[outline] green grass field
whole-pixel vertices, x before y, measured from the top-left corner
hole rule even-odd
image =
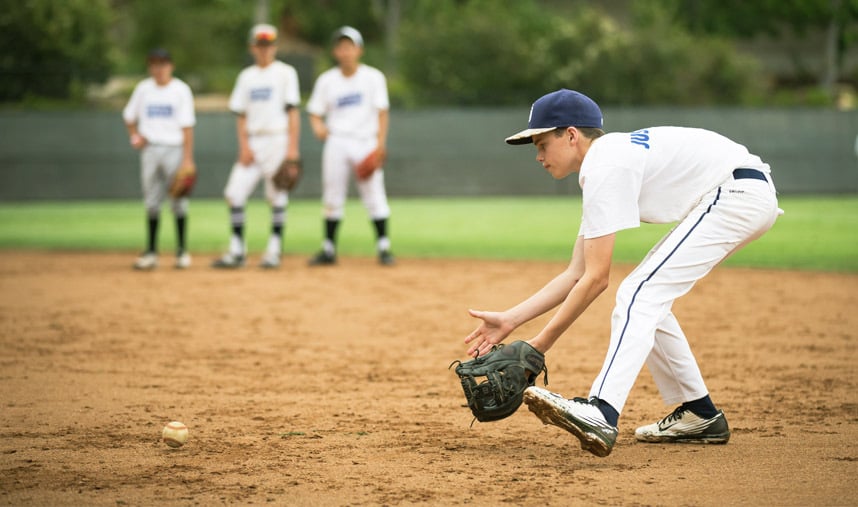
[[[391,236],[396,254],[404,258],[461,258],[565,260],[569,258],[580,219],[580,199],[565,197],[529,197],[525,198],[421,198],[392,200]],[[727,261],[727,265],[756,267],[858,272],[858,196],[836,197],[781,197],[780,206],[787,211],[770,232]],[[145,216],[140,201],[83,201],[79,202],[0,203],[0,249],[89,250],[136,252],[143,248]],[[198,255],[217,254],[226,247],[229,229],[227,208],[222,201],[197,199],[191,203],[189,238],[192,252]],[[285,248],[286,254],[309,255],[318,249],[322,232],[321,208],[317,200],[297,200],[290,203]],[[345,219],[340,229],[340,255],[369,256],[374,252],[372,228],[360,203],[353,199],[348,204]],[[639,261],[670,227],[666,226],[645,225],[618,234],[614,261],[632,263]],[[264,249],[269,227],[269,211],[264,201],[256,200],[247,209],[247,240],[252,255]],[[160,235],[162,252],[174,249],[174,230],[169,210],[165,205]]]

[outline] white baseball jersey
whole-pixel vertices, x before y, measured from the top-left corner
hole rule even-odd
[[[676,127],[653,127],[629,133],[611,133],[595,140],[584,158],[578,180],[583,190],[583,214],[580,234],[585,238],[597,238],[620,230],[639,226],[641,221],[656,223],[679,222],[619,285],[612,317],[610,345],[599,375],[591,386],[590,395],[605,400],[620,413],[643,365],[647,364],[665,402],[671,404],[700,399],[709,393],[686,338],[672,310],[673,302],[686,293],[724,259],[770,229],[778,216],[777,200],[769,166],[743,146],[711,131]]]
[[[279,134],[287,132],[288,128],[287,106],[300,106],[300,96],[297,72],[294,67],[276,60],[264,68],[255,65],[245,68],[239,75],[230,97],[229,107],[232,112],[246,115],[248,134],[253,135]]]
[[[583,215],[579,234],[589,239],[640,226],[640,222],[655,223],[673,223],[685,217],[701,198],[728,178],[733,170],[740,167],[751,168],[769,173],[770,169],[758,156],[750,154],[746,147],[714,132],[701,129],[677,127],[654,127],[629,133],[609,133],[595,140],[587,153],[579,173],[579,183],[583,192]]]
[[[150,77],[140,82],[135,88],[130,99],[123,111],[123,118],[126,123],[137,123],[139,133],[151,144],[181,146],[184,140],[182,129],[196,125],[192,91],[189,86],[179,79],[174,77],[164,86],[160,86]]]
[[[389,102],[386,79],[383,73],[375,68],[361,63],[354,74],[346,77],[338,67],[327,70],[318,77],[306,107],[308,113],[325,117],[327,127],[331,135],[358,138],[375,138],[378,133],[378,110],[389,110]]]

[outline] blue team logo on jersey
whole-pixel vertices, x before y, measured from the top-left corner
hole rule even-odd
[[[146,113],[147,117],[152,118],[168,118],[173,116],[173,106],[170,104],[149,104],[146,109]]]
[[[648,131],[649,130],[643,129],[630,133],[630,139],[631,143],[643,146],[646,150],[650,148],[648,142],[650,138]]]
[[[250,101],[267,101],[271,99],[272,93],[272,87],[265,87],[263,88],[255,88],[250,90]]]
[[[342,96],[337,99],[337,107],[345,107],[359,105],[362,101],[362,93],[353,93],[351,94]]]

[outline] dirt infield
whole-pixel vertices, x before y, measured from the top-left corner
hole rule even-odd
[[[727,446],[677,446],[634,443],[633,428],[667,414],[647,371],[642,372],[620,421],[620,437],[612,455],[602,459],[583,452],[568,434],[540,422],[524,408],[506,421],[473,425],[455,374],[445,368],[466,350],[461,339],[476,326],[466,308],[503,309],[529,294],[564,267],[563,263],[404,260],[390,270],[367,259],[343,259],[336,268],[307,268],[305,258],[289,257],[279,271],[214,272],[203,257],[186,273],[165,266],[152,273],[132,272],[130,256],[114,254],[67,254],[0,252],[0,401],[0,505],[205,505],[228,504],[320,505],[592,505],[857,505],[858,493],[858,276],[719,268],[675,306],[717,403],[725,410],[734,434]],[[550,388],[568,396],[585,395],[605,353],[613,292],[629,267],[618,267],[606,292],[548,355]],[[174,451],[159,441],[162,426],[173,419],[189,425],[189,444]],[[527,338],[541,321],[527,325],[516,337]]]

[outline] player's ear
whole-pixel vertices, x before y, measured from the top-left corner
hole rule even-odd
[[[574,142],[580,137],[580,133],[578,131],[575,127],[570,126],[566,128],[566,133],[568,137],[569,143],[570,145],[575,143]]]

